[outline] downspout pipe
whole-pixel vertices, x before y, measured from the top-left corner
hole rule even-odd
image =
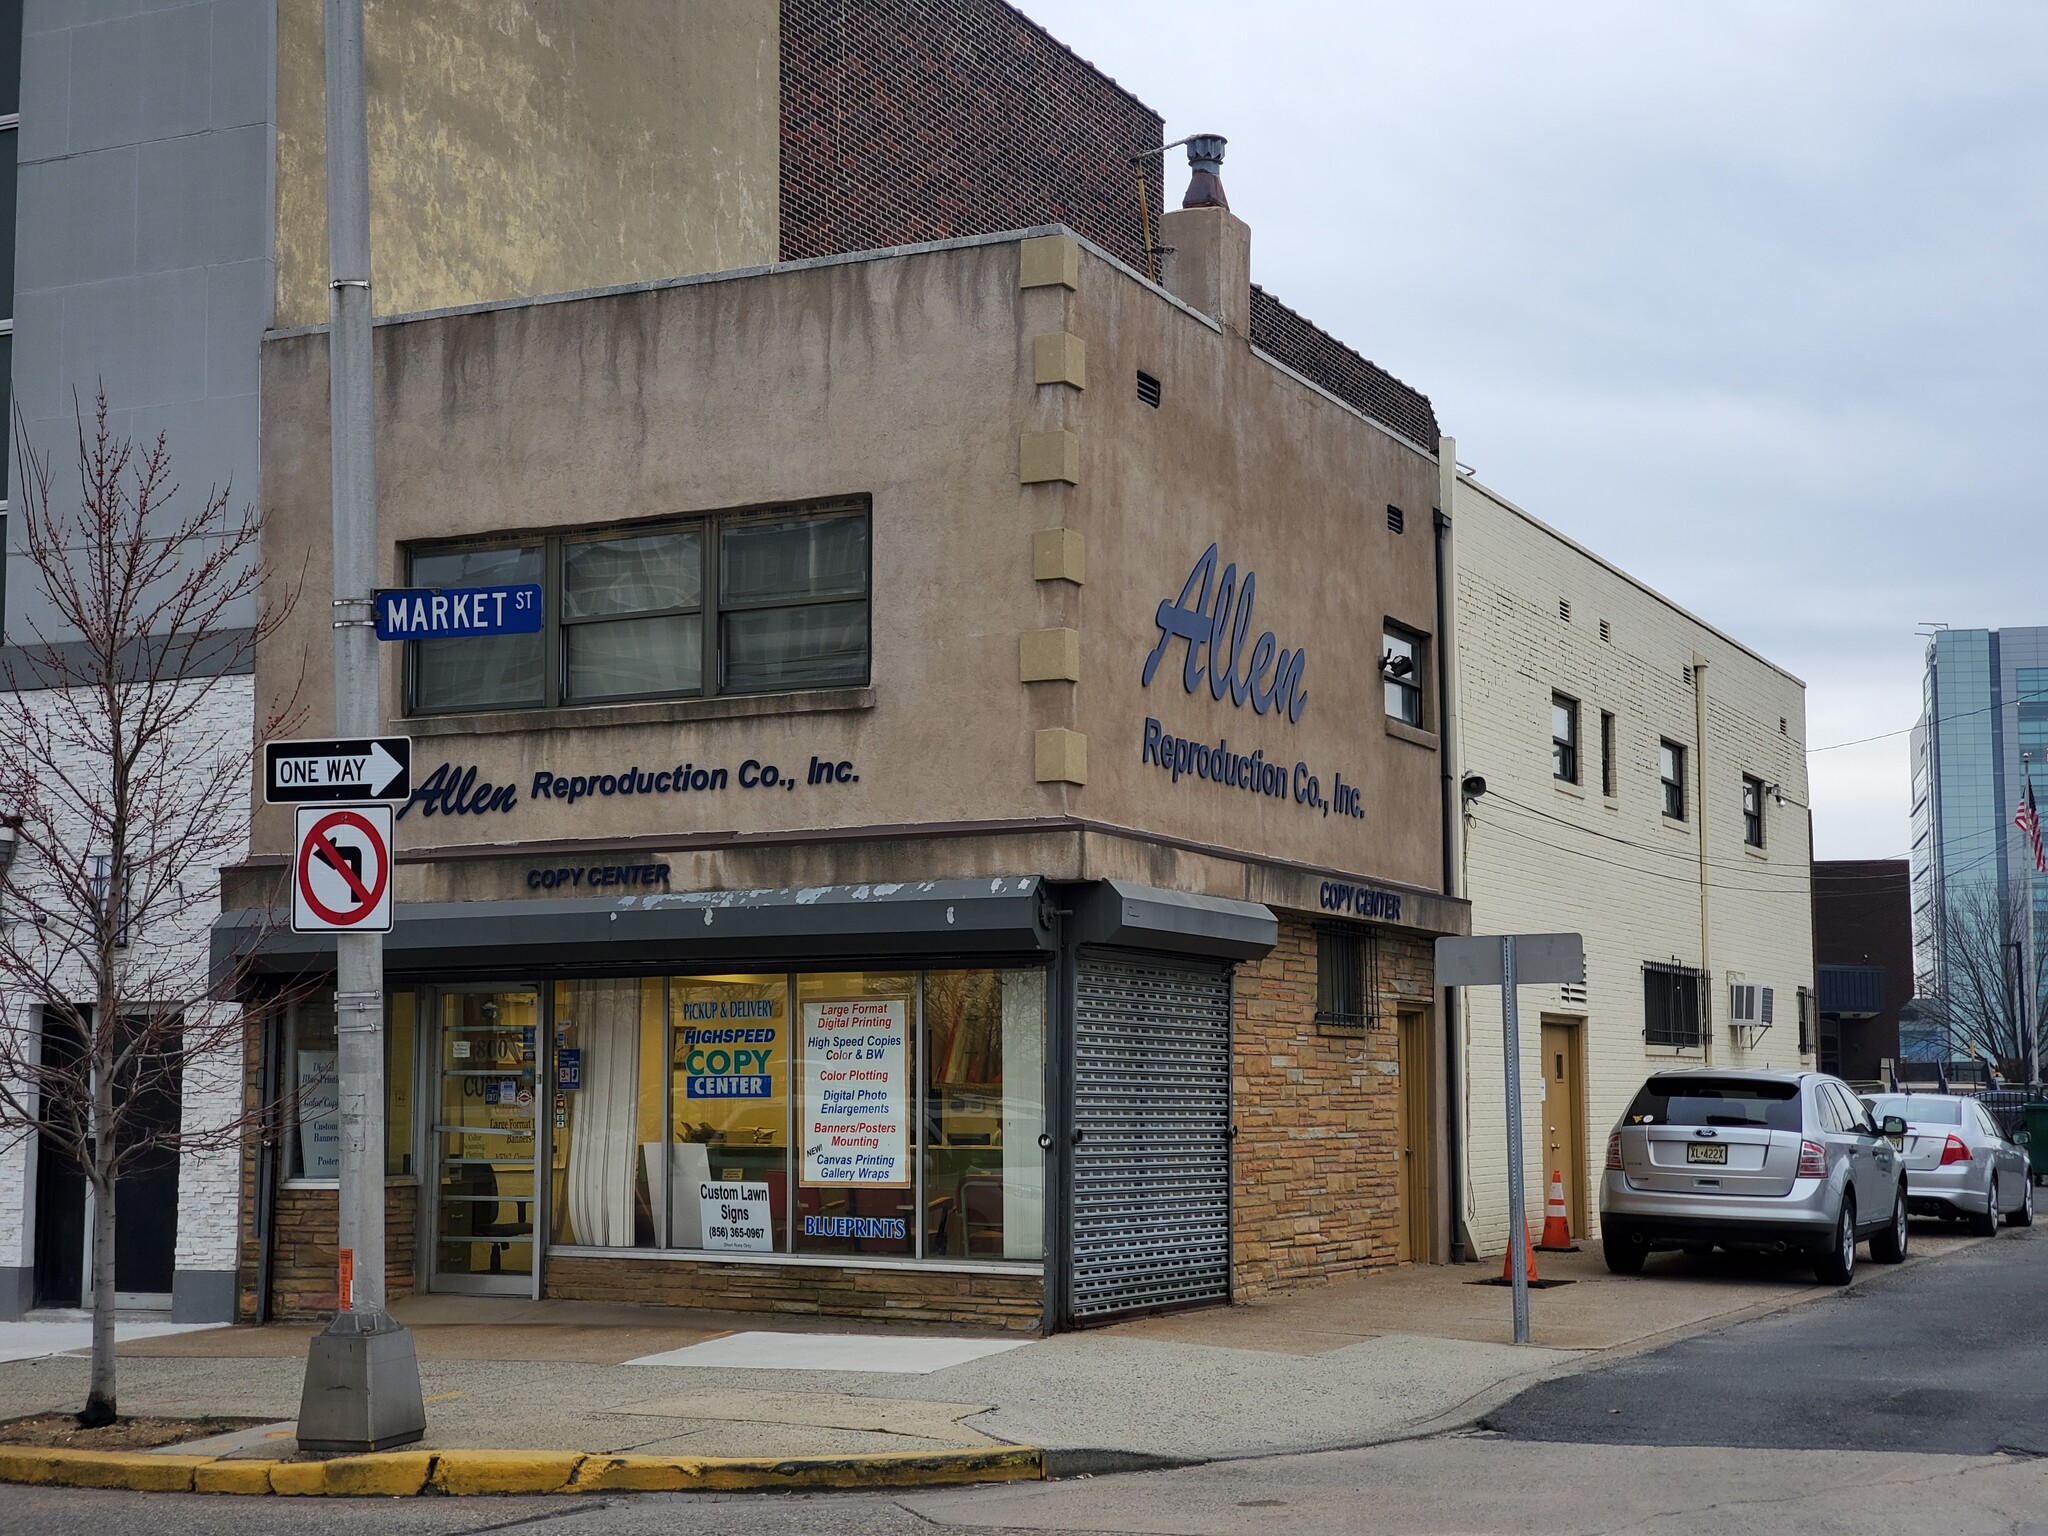
[[[1708,658],[1695,652],[1691,664],[1695,709],[1696,834],[1699,908],[1699,930],[1703,994],[1702,1005],[1702,1035],[1705,1066],[1715,1064],[1714,984],[1711,956],[1710,891],[1708,875],[1708,803],[1707,696]]]
[[[1462,811],[1457,724],[1455,604],[1455,552],[1452,517],[1456,479],[1456,439],[1444,436],[1439,442],[1439,504],[1433,515],[1436,568],[1436,643],[1442,832],[1443,888],[1447,897],[1462,898]],[[1465,1246],[1460,1025],[1456,988],[1441,988],[1444,1027],[1445,1195],[1448,1214],[1448,1261],[1454,1264],[1465,1262]]]

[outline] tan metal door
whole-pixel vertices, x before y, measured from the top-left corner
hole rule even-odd
[[[1545,1018],[1542,1024],[1542,1055],[1545,1088],[1543,1102],[1543,1139],[1544,1159],[1539,1210],[1547,1207],[1553,1170],[1562,1174],[1571,1230],[1575,1237],[1584,1235],[1588,1226],[1586,1208],[1586,1174],[1584,1162],[1582,1032],[1578,1023]]]
[[[1431,1116],[1429,1033],[1426,1014],[1411,1012],[1400,1014],[1398,1048],[1399,1073],[1395,1125],[1399,1155],[1397,1169],[1400,1218],[1397,1234],[1397,1257],[1403,1261],[1428,1261],[1432,1257],[1430,1195],[1432,1184],[1429,1151]]]

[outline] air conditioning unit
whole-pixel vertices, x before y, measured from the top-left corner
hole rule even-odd
[[[1730,985],[1730,1024],[1735,1025],[1756,1025],[1759,1021],[1759,986],[1737,982]]]

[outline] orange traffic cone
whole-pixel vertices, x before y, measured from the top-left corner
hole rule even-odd
[[[1524,1241],[1526,1276],[1528,1281],[1532,1286],[1538,1282],[1534,1249],[1531,1245],[1529,1235],[1525,1229],[1522,1234]],[[1512,1246],[1504,1256],[1503,1270],[1500,1283],[1512,1285],[1513,1281],[1513,1269]]]
[[[1560,1171],[1553,1170],[1552,1178],[1541,1242],[1537,1245],[1540,1251],[1555,1252],[1569,1252],[1576,1251],[1571,1241],[1564,1189]]]

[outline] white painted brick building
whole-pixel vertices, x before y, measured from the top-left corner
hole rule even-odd
[[[1596,1235],[1599,1179],[1608,1132],[1648,1073],[1698,1063],[1811,1069],[1812,937],[1803,683],[1475,482],[1460,476],[1453,504],[1459,774],[1483,774],[1487,791],[1466,805],[1464,859],[1475,933],[1582,931],[1587,953],[1586,988],[1526,987],[1518,994],[1529,1222],[1540,1236],[1551,1168],[1566,1172],[1577,1235]],[[1504,1072],[1499,991],[1471,987],[1462,992],[1463,1203],[1474,1246],[1497,1261],[1507,1238]],[[1646,1033],[1653,984],[1665,999],[1689,985],[1685,972],[1705,973],[1698,1045],[1653,1044]],[[1559,777],[1553,746],[1553,698],[1576,706],[1576,782]],[[1665,743],[1682,750],[1682,817],[1666,816],[1659,753]],[[1758,1015],[1769,987],[1772,1021],[1767,1029],[1734,1020],[1734,984],[1754,987]],[[1761,812],[1761,843],[1745,817],[1745,778]],[[1544,1048],[1544,1020],[1570,1059]],[[1704,752],[1697,722],[1704,697]]]
[[[232,1321],[241,1171],[239,1151],[231,1147],[186,1150],[179,1159],[172,1290],[168,1297],[175,1320],[183,1322]],[[17,1318],[37,1304],[38,1147],[35,1135],[17,1133],[0,1140],[0,1319]],[[197,1137],[232,1122],[241,1112],[243,1061],[238,1047],[218,1050],[213,1060],[189,1055],[183,1065],[180,1113],[186,1134]],[[204,974],[211,926],[220,906],[217,871],[199,869],[188,883],[180,919],[156,925],[145,942],[177,948],[177,968]],[[253,677],[243,673],[182,684],[208,692],[189,724],[195,742],[248,742],[253,730]],[[37,1030],[40,1010],[30,999],[0,993],[0,1028]],[[219,806],[223,826],[247,829],[248,807],[246,801]],[[11,874],[16,882],[32,886],[37,877],[26,853]],[[90,981],[81,973],[76,986],[79,1001],[91,1001]],[[0,923],[27,921],[0,905]],[[246,849],[245,833],[235,857]]]

